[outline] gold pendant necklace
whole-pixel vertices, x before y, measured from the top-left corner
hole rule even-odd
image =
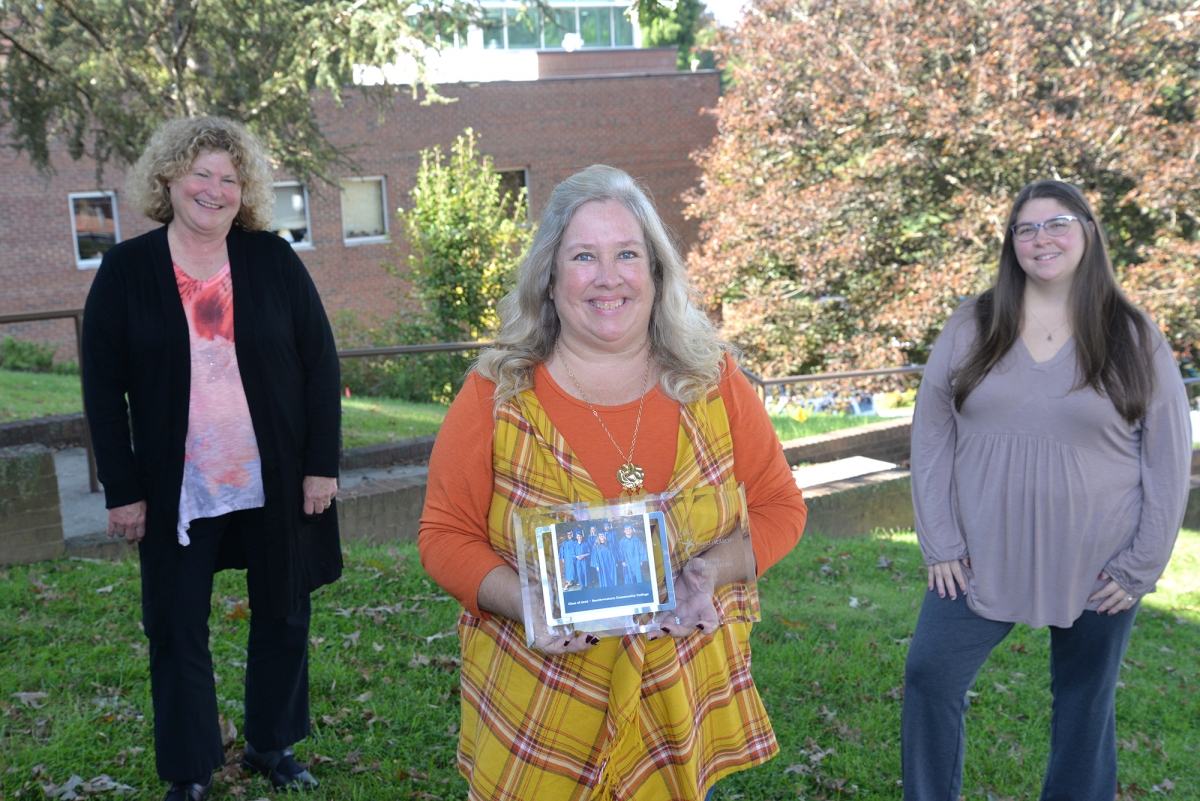
[[[650,371],[650,360],[648,356],[642,388],[637,419],[628,458],[624,453],[592,404],[565,359],[557,342],[555,348],[560,360],[576,387],[581,397],[587,404],[597,421],[616,449],[624,462],[617,472],[618,480],[626,492],[633,493],[641,492],[644,480],[644,470],[632,462],[643,411],[648,379]]]

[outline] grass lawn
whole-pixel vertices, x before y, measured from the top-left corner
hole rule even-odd
[[[347,449],[435,434],[440,427],[448,408],[439,404],[423,403],[413,403],[385,398],[357,397],[342,400],[343,447]]]
[[[857,416],[826,413],[816,413],[810,415],[803,424],[786,415],[770,415],[772,423],[780,440],[784,442],[795,439],[827,433],[868,424],[881,422],[885,419],[877,415],[863,415]]]
[[[79,376],[48,373],[19,372],[0,369],[0,422],[44,416],[82,412]]]
[[[900,798],[898,736],[903,663],[925,583],[920,553],[910,532],[835,542],[810,536],[762,582],[764,621],[754,629],[754,674],[776,727],[782,754],[765,765],[722,781],[717,799]],[[458,607],[424,576],[412,544],[349,547],[344,579],[314,595],[311,661],[312,735],[297,749],[323,782],[311,799],[462,799],[466,790],[454,763],[458,718],[457,640],[453,629]],[[153,762],[146,643],[138,628],[138,564],[133,559],[118,563],[65,560],[3,569],[0,578],[0,742],[0,798],[42,798],[40,783],[60,785],[76,774],[87,780],[105,774],[151,798],[162,797]],[[1176,788],[1167,797],[1200,798],[1200,727],[1196,726],[1200,670],[1200,533],[1184,531],[1159,593],[1146,599],[1125,664],[1117,708],[1122,782],[1132,797],[1170,780]],[[1018,628],[984,666],[971,703],[964,793],[967,799],[1036,799],[1047,750],[1049,704],[1046,632]],[[239,725],[246,640],[245,584],[240,573],[222,573],[214,594],[213,643],[221,711]],[[270,796],[266,782],[227,767],[212,798],[248,800]]]

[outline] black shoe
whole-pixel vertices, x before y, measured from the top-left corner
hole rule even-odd
[[[214,784],[214,777],[210,774],[206,783],[194,782],[172,782],[164,801],[204,801],[212,791]]]
[[[310,773],[295,761],[293,749],[289,747],[281,750],[258,753],[247,741],[244,749],[242,767],[248,771],[259,773],[267,777],[277,791],[309,790],[317,788],[319,783]]]

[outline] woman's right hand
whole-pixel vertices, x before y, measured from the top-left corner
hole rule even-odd
[[[128,543],[135,543],[141,541],[145,535],[146,501],[142,500],[128,505],[113,508],[108,510],[107,535],[110,539],[116,537],[123,537]]]
[[[940,598],[945,598],[948,592],[952,600],[957,599],[956,583],[964,594],[966,590],[966,580],[963,567],[970,567],[969,557],[962,560],[953,560],[935,563],[928,566],[928,589],[932,591],[936,588]]]

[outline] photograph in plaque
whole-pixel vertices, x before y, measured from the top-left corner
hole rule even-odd
[[[745,492],[741,484],[687,488],[654,494],[514,509],[512,516],[515,565],[520,583],[526,644],[532,647],[539,638],[573,636],[584,631],[600,637],[646,633],[659,630],[690,589],[682,574],[690,570],[724,569],[746,577],[716,589],[714,601],[721,623],[751,623],[761,619]],[[719,556],[711,549],[722,544]]]
[[[572,521],[536,528],[537,551],[547,626],[570,626],[585,622],[632,615],[652,614],[674,608],[674,590],[664,517],[661,512]]]

